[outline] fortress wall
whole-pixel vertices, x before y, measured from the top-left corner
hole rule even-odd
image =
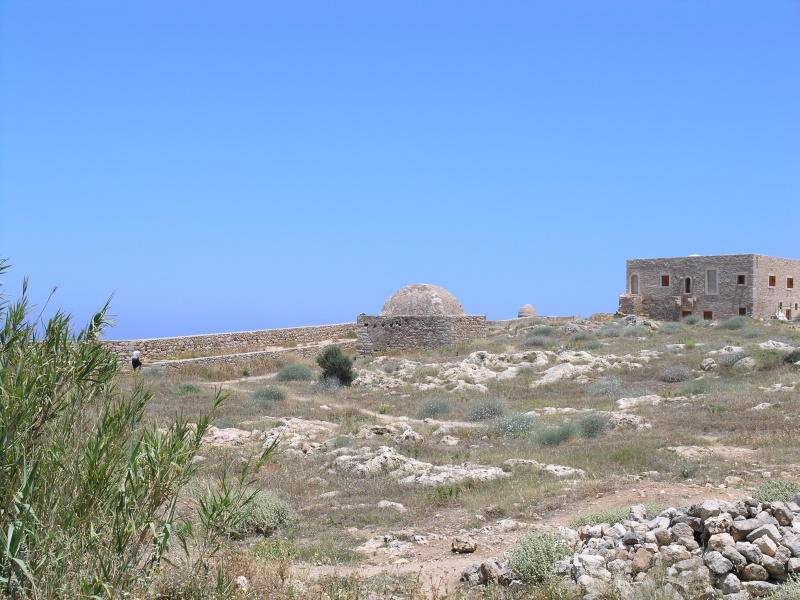
[[[128,359],[134,350],[139,350],[147,362],[194,354],[217,355],[247,353],[263,351],[268,348],[287,345],[318,344],[324,341],[355,337],[356,323],[237,332],[228,333],[134,340],[107,340],[103,342],[122,358]],[[312,352],[316,354],[320,349],[314,345]],[[296,353],[300,353],[301,348],[290,348]]]
[[[145,366],[161,366],[171,372],[179,371],[188,367],[203,366],[231,365],[238,368],[259,363],[265,361],[293,355],[304,357],[316,357],[327,344],[313,345],[275,350],[260,351],[244,353],[173,360],[146,364]],[[353,353],[356,348],[356,340],[350,339],[348,340],[339,340],[335,342],[346,353]]]
[[[359,315],[357,325],[357,356],[368,356],[375,353],[416,349],[431,349],[456,344],[476,338],[486,337],[486,316],[404,316],[388,317]]]

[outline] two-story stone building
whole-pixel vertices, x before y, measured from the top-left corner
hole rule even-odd
[[[800,286],[800,260],[779,258],[753,254],[705,256],[694,255],[685,257],[628,260],[626,271],[627,291],[619,299],[619,312],[647,317],[659,320],[676,320],[694,314],[708,320],[740,315],[763,319],[780,317],[790,319],[800,313],[800,294],[795,286]]]

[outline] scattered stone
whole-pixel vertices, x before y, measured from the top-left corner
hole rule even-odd
[[[477,542],[473,538],[467,537],[458,537],[453,540],[451,546],[452,552],[462,554],[475,552],[477,549]]]

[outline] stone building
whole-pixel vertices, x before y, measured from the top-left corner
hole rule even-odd
[[[441,287],[425,284],[414,284],[401,289],[387,300],[379,316],[358,315],[356,330],[357,335],[356,344],[358,356],[368,356],[376,352],[397,351],[413,349],[431,349],[460,343],[486,335],[486,317],[482,315],[466,315],[460,302],[449,292]]]
[[[619,299],[619,314],[643,316],[658,320],[676,320],[694,314],[708,320],[742,315],[760,319],[781,318],[792,319],[800,312],[800,295],[794,285],[800,285],[800,260],[780,258],[751,254],[704,256],[695,255],[684,257],[628,260],[626,271],[627,290]]]

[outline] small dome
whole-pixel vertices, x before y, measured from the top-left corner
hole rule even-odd
[[[465,314],[460,302],[449,292],[443,288],[427,284],[413,284],[399,290],[386,301],[379,316],[460,316]]]
[[[536,317],[537,313],[534,307],[530,304],[526,304],[521,307],[518,313],[518,318],[529,317]]]

